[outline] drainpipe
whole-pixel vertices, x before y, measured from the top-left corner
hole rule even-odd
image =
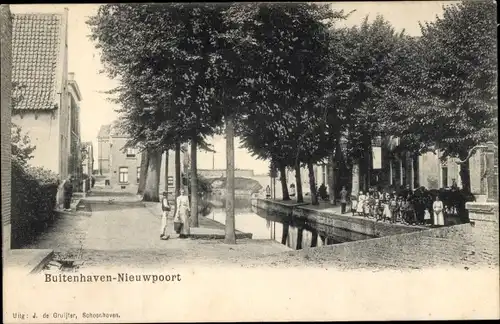
[[[414,187],[414,164],[413,157],[412,155],[410,161],[410,166],[411,178],[410,180],[411,188],[412,190],[416,189]]]
[[[389,183],[392,187],[393,183],[393,161],[391,158],[389,161]]]

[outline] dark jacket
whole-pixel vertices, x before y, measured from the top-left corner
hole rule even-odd
[[[68,180],[64,183],[63,187],[64,191],[64,195],[71,196],[73,192],[73,186],[70,180]]]

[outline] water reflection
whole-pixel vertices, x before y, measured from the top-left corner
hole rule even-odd
[[[301,249],[311,247],[317,247],[351,241],[352,233],[348,233],[344,230],[321,224],[309,223],[291,216],[267,211],[260,209],[252,210],[250,196],[237,196],[235,200],[236,229],[240,231],[253,233],[253,239],[271,239],[276,241],[293,249]],[[224,203],[216,197],[210,197],[212,204],[212,208],[211,213],[206,216],[222,223],[225,223],[225,216]],[[357,239],[366,239],[371,237],[365,236]]]

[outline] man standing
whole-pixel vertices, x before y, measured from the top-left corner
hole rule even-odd
[[[296,193],[295,188],[295,184],[292,183],[290,186],[289,196],[293,198],[295,197]]]
[[[271,189],[269,185],[266,187],[266,199],[270,199],[271,197]]]
[[[73,192],[73,188],[72,181],[73,179],[71,175],[70,175],[63,185],[64,195],[64,210],[69,211],[71,210],[70,206]]]
[[[340,193],[341,203],[341,214],[344,214],[346,211],[347,197],[348,193],[345,187],[344,185]]]

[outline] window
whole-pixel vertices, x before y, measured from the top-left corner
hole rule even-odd
[[[448,186],[448,169],[447,165],[443,165],[441,166],[442,174],[441,172],[442,178],[442,186],[443,188],[447,188]]]
[[[129,157],[135,157],[136,153],[136,152],[135,148],[127,148],[126,156]]]
[[[122,183],[128,183],[128,167],[120,167],[119,170],[119,182]]]
[[[140,173],[141,167],[139,167],[141,166],[137,167],[137,183],[139,183],[140,179]]]
[[[174,185],[174,181],[173,176],[168,176],[168,186],[172,186]]]

